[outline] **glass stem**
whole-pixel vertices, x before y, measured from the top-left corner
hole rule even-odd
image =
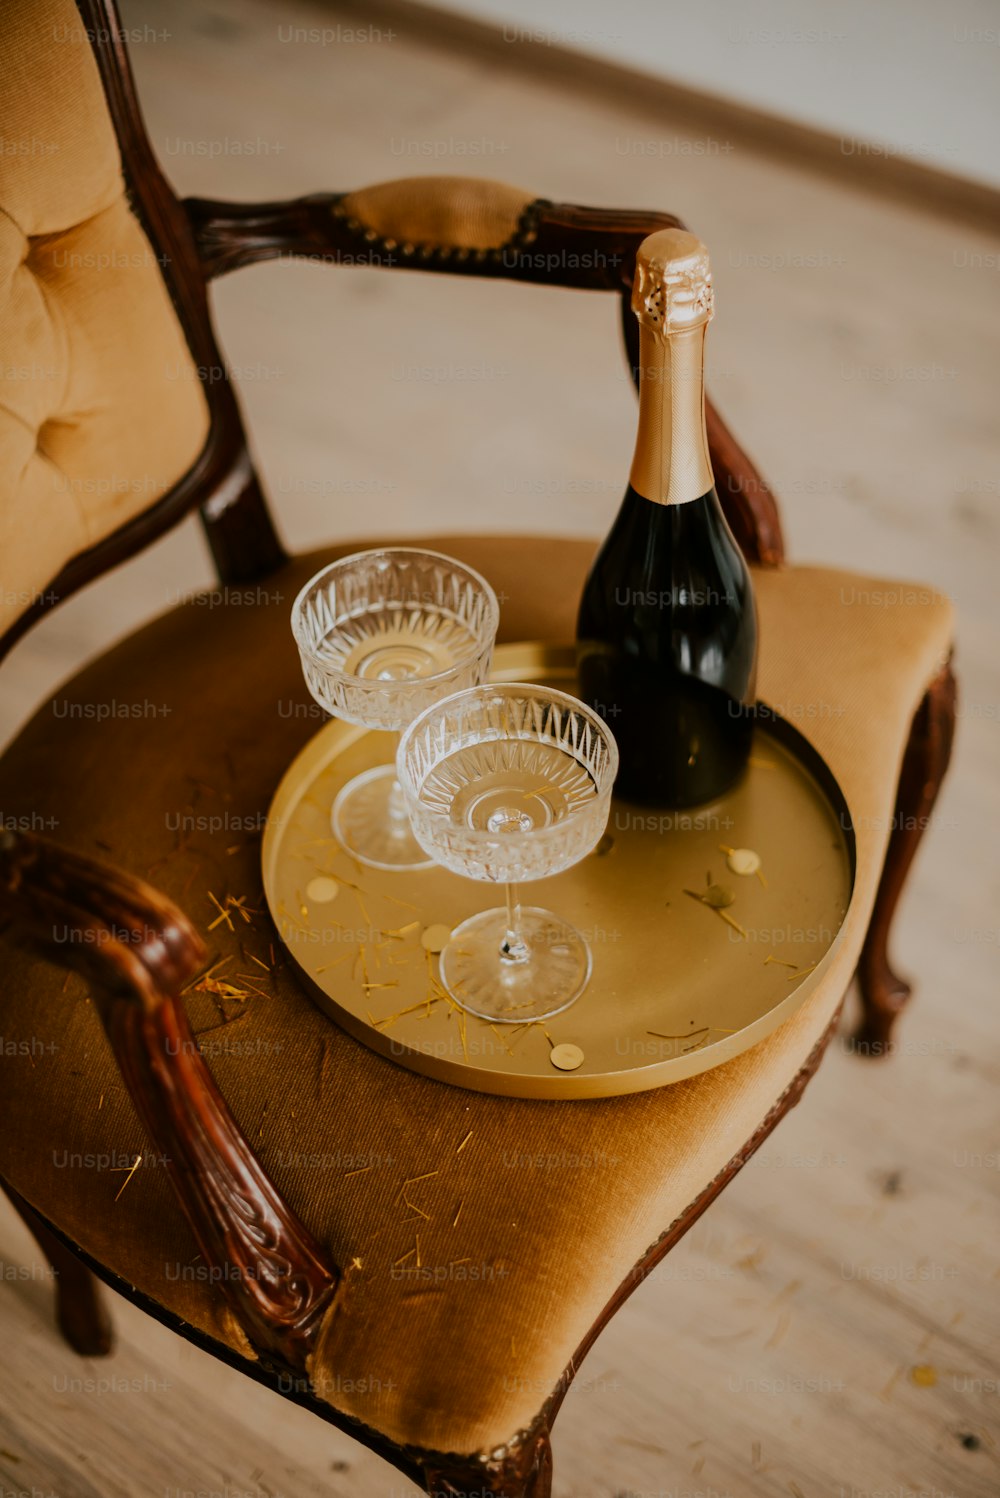
[[[510,882],[506,886],[506,928],[500,947],[500,955],[503,962],[520,963],[527,961],[530,955],[529,947],[521,934],[521,910],[518,883]]]

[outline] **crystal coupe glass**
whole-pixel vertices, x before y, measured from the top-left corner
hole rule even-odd
[[[591,972],[591,953],[585,938],[564,920],[544,908],[521,906],[516,884],[557,874],[583,858],[598,842],[606,825],[619,758],[614,738],[604,721],[572,696],[534,684],[501,684],[465,690],[429,707],[402,735],[397,758],[398,773],[416,840],[439,863],[470,878],[506,883],[507,905],[477,914],[456,927],[441,955],[441,980],[453,999],[465,1009],[488,1020],[516,1023],[546,1018],[566,1008],[584,991]]]
[[[371,728],[398,732],[435,701],[486,680],[499,618],[498,602],[490,585],[474,570],[447,556],[419,549],[397,548],[360,552],[333,563],[311,579],[299,593],[292,608],[292,628],[308,689],[316,702],[335,717]],[[340,843],[361,862],[375,868],[403,870],[426,867],[430,859],[412,834],[393,763],[359,774],[342,789],[332,807],[332,828]]]

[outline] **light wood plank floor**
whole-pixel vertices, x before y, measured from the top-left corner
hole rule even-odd
[[[492,175],[565,200],[675,209],[703,234],[715,256],[720,310],[711,336],[712,386],[723,410],[782,495],[793,556],[936,582],[957,598],[963,702],[956,760],[897,927],[898,960],[921,984],[896,1057],[878,1066],[835,1045],[804,1102],[606,1332],[570,1394],[556,1430],[557,1498],[985,1498],[1000,1491],[1000,1144],[997,982],[1000,888],[996,856],[1000,695],[996,621],[999,471],[995,438],[998,240],[751,154],[736,141],[694,140],[681,121],[608,103],[407,37],[326,47],[282,40],[283,28],[324,26],[337,13],[297,0],[277,6],[257,0],[127,0],[125,23],[170,32],[133,48],[140,92],[166,169],[183,192],[260,199],[434,171]],[[213,294],[221,330],[287,540],[299,548],[338,534],[415,533],[445,526],[600,533],[608,525],[626,474],[635,417],[607,298],[278,263],[221,283]],[[183,1494],[404,1498],[411,1486],[350,1440],[188,1347],[123,1303],[114,1305],[122,1346],[113,1362],[83,1364],[62,1346],[50,1325],[50,1291],[20,1223],[0,1209],[0,1492],[86,1498],[179,1498]],[[210,577],[193,522],[49,618],[14,654],[2,673],[2,730],[7,735],[80,661]],[[230,142],[223,155],[199,154],[199,142]]]

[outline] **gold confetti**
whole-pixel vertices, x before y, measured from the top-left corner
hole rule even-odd
[[[745,877],[752,876],[757,873],[761,866],[761,857],[756,851],[746,848],[733,848],[720,845],[720,850],[727,855],[727,865],[732,873]]]
[[[463,1150],[473,1137],[473,1130],[470,1129],[456,1148],[456,1154]]]
[[[395,1201],[395,1205],[400,1205],[408,1187],[421,1181],[435,1177],[441,1173],[437,1170],[433,1170],[407,1179],[402,1182],[397,1193]]]
[[[221,998],[243,999],[247,997],[246,991],[224,981],[206,976],[195,984],[195,991],[208,993]]]
[[[257,986],[251,980],[251,975],[237,972],[236,977],[241,978],[247,983],[250,991],[266,999],[271,996]]]
[[[306,887],[306,895],[308,899],[316,903],[321,904],[332,902],[339,893],[339,885],[337,881],[327,876],[320,875],[312,879]]]
[[[432,953],[440,953],[449,942],[451,935],[450,928],[437,922],[425,928],[420,939],[425,950]]]
[[[413,911],[417,911],[418,907],[406,900],[397,897],[388,893],[383,892],[381,898],[408,910]],[[418,923],[414,921],[413,925],[416,926]]]
[[[323,974],[329,970],[338,966],[352,957],[356,958],[356,954],[348,952],[334,962],[317,967],[316,972],[317,975]]]
[[[278,906],[278,912],[288,924],[303,932],[308,930],[297,917],[292,915],[288,910],[283,901],[279,901]]]
[[[231,932],[235,931],[228,908],[223,906],[212,892],[208,890],[208,896],[219,912],[218,917],[209,925],[208,930],[212,931],[221,923],[225,922]]]
[[[114,1199],[115,1203],[120,1197],[131,1180],[137,1169],[142,1162],[143,1156],[139,1154],[130,1169]]]
[[[411,932],[419,928],[419,921],[414,920],[396,928],[383,928],[383,934],[396,939],[402,939]]]
[[[515,1054],[507,1041],[506,1037],[502,1033],[494,1024],[490,1023],[489,1027],[501,1042],[509,1055]]]
[[[382,1019],[372,1019],[369,1014],[370,1023],[376,1028],[387,1027],[401,1018],[423,1008],[428,1012],[432,1005],[441,1001],[442,996],[428,994],[427,997],[408,1007]],[[369,987],[376,987],[380,985],[362,985]],[[387,986],[397,986],[395,985],[383,985]]]
[[[569,1043],[563,1043],[553,1047],[549,1058],[552,1065],[562,1071],[569,1071],[578,1069],[582,1064],[585,1058],[584,1052],[579,1046]]]
[[[919,1387],[934,1387],[938,1381],[938,1374],[935,1366],[924,1364],[911,1367],[909,1375],[912,1383]]]

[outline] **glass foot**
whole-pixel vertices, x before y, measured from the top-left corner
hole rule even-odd
[[[519,923],[520,955],[504,955],[508,924],[507,911],[501,907],[477,914],[456,927],[440,958],[441,980],[454,1001],[471,1013],[494,1022],[522,1023],[549,1017],[567,1008],[583,993],[591,973],[591,954],[587,943],[576,929],[546,909],[521,906]]]
[[[383,765],[358,775],[344,786],[333,803],[331,823],[334,834],[346,850],[361,863],[371,867],[389,870],[412,870],[430,867],[434,865],[413,836],[393,765]]]

